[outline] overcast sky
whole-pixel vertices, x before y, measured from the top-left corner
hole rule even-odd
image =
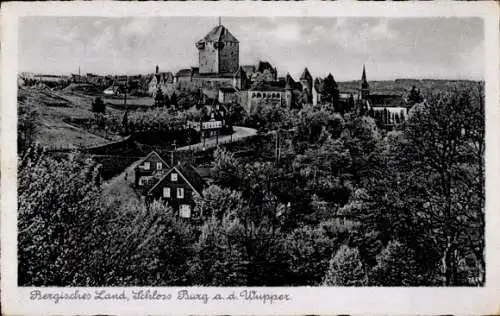
[[[254,64],[261,60],[267,60],[277,67],[281,75],[289,73],[297,77],[307,65],[313,76],[323,76],[331,72],[337,80],[358,80],[361,74],[362,66],[366,64],[368,80],[407,78],[483,79],[484,63],[484,37],[482,20],[478,18],[406,18],[390,19],[368,18],[268,18],[264,17],[252,18],[222,17],[222,22],[240,42],[240,64]],[[162,71],[175,71],[179,69],[197,65],[198,57],[195,43],[218,24],[218,18],[195,17],[121,18],[83,17],[23,17],[19,26],[19,70],[48,73],[77,73],[79,65],[83,74],[89,72],[102,74],[135,73],[152,73],[157,63]]]

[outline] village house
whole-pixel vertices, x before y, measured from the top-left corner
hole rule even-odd
[[[174,76],[172,72],[159,72],[159,66],[156,66],[156,70],[154,74],[151,75],[148,85],[148,89],[147,91],[150,96],[155,97],[158,90],[161,89],[164,94],[172,95],[175,90],[175,85]]]
[[[194,168],[187,164],[178,164],[171,168],[160,178],[156,184],[149,189],[146,194],[146,200],[150,201],[157,200],[161,200],[166,202],[178,213],[181,218],[195,218],[199,217],[199,214],[194,214],[193,212],[195,205],[195,196],[202,196],[203,190],[207,185],[207,184]]]
[[[134,169],[134,182],[133,186],[143,197],[148,202],[155,200],[160,200],[166,202],[178,213],[180,217],[187,218],[195,217],[192,212],[194,208],[194,197],[202,195],[203,190],[208,184],[201,175],[190,165],[179,161],[175,161],[174,152],[170,152],[163,154],[153,151],[142,159]]]

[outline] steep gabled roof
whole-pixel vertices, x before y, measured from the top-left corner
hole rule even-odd
[[[218,25],[209,32],[209,33],[202,39],[206,41],[223,42],[234,42],[238,43],[239,41],[231,34],[227,28],[222,25]]]
[[[186,164],[182,164],[177,166],[176,165],[176,169],[180,171],[181,175],[185,177],[186,180],[197,193],[201,194],[203,190],[207,184],[206,183],[200,175],[191,165]]]
[[[272,72],[274,72],[274,69],[270,63],[266,61],[259,61],[257,68],[258,73],[259,72],[263,72],[267,69],[271,71]]]
[[[137,165],[136,169],[153,155],[156,155],[165,165],[166,166],[170,166],[166,161],[157,151],[153,150],[147,156],[140,160],[140,161]]]
[[[153,193],[154,190],[174,171],[176,171],[186,182],[195,192],[201,195],[203,190],[207,184],[199,174],[194,170],[192,166],[186,164],[184,165],[178,165],[173,167],[167,172],[159,180],[147,193],[148,195]]]
[[[300,78],[300,80],[312,80],[312,77],[310,73],[307,68],[305,68]]]

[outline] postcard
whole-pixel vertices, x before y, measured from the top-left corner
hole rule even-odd
[[[333,3],[334,2],[212,2],[124,3],[120,2],[10,3],[2,7],[1,259],[2,305],[4,313],[14,315],[170,314],[175,315],[356,314],[496,314],[500,308],[499,194],[499,9],[494,2]]]

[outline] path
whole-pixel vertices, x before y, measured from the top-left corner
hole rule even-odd
[[[234,133],[231,135],[225,135],[219,136],[218,144],[223,144],[236,141],[249,136],[255,135],[258,131],[252,128],[238,126],[234,126]],[[202,149],[204,144],[202,140],[200,143],[190,145],[177,148],[177,151],[184,151],[194,149]],[[212,137],[205,140],[205,149],[211,148],[217,146],[217,141],[216,137]]]
[[[132,183],[133,181],[134,170],[141,160],[139,159],[133,163],[129,166],[120,174],[104,182],[104,187],[111,188],[109,187],[114,187],[118,184],[127,182],[128,183]],[[233,135],[224,135],[219,138],[219,144],[233,142],[256,134],[258,131],[252,128],[238,126],[234,126],[234,131]],[[178,151],[183,151],[191,149],[199,148],[203,148],[203,141],[189,146],[185,146],[177,148]],[[205,148],[211,148],[216,146],[216,138],[210,138],[205,140]],[[125,176],[126,172],[128,174],[126,182],[125,180]]]

